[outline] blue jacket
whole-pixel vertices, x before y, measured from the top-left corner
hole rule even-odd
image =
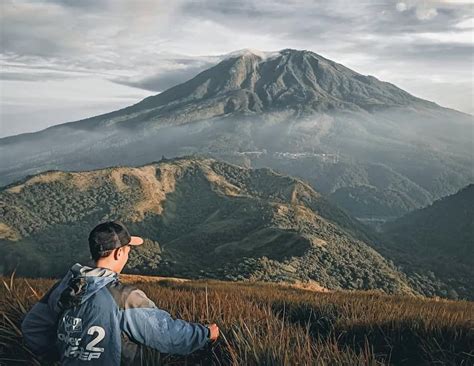
[[[119,365],[140,364],[141,350],[142,346],[147,346],[164,353],[180,354],[185,355],[203,347],[209,342],[209,329],[202,325],[171,318],[170,314],[157,308],[153,302],[140,290],[132,286],[121,284],[116,273],[104,268],[92,268],[75,264],[61,281],[57,282],[39,302],[33,306],[22,322],[22,331],[27,346],[38,355],[55,353],[63,365]]]

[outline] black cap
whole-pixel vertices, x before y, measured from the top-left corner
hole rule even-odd
[[[127,245],[139,245],[143,244],[143,238],[136,236],[131,236],[125,226],[120,221],[108,221],[110,222],[105,222],[98,225],[90,232],[88,241],[91,254],[93,255],[118,248]]]

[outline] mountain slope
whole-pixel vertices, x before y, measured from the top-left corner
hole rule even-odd
[[[131,231],[143,236],[146,242],[130,259],[130,270],[145,273],[177,276],[240,279],[246,278],[273,281],[312,281],[328,288],[379,288],[387,292],[413,293],[404,275],[366,243],[371,240],[353,219],[330,204],[309,186],[301,181],[266,169],[251,170],[210,159],[181,158],[135,168],[121,167],[78,173],[47,172],[2,189],[0,196],[1,207],[0,242],[1,263],[5,272],[17,267],[18,272],[33,275],[59,275],[72,263],[86,260],[88,256],[87,241],[88,231],[100,221],[108,219],[120,219],[127,223]]]
[[[55,126],[39,132],[0,139],[0,184],[7,184],[27,176],[50,170],[90,170],[115,165],[139,165],[158,160],[163,156],[179,156],[197,153],[248,166],[275,168],[287,174],[299,176],[316,186],[357,217],[395,217],[424,206],[474,181],[472,169],[473,149],[472,133],[474,124],[471,116],[441,107],[413,96],[391,84],[358,73],[312,52],[293,50],[285,50],[272,54],[245,52],[232,55],[190,80],[124,109],[87,119]],[[375,201],[366,198],[370,196],[378,197]]]
[[[466,297],[474,291],[472,280],[474,276],[474,186],[472,183],[455,194],[437,201],[428,207],[415,211],[384,226],[384,232],[392,241],[392,249],[396,250],[411,271],[427,274],[432,277],[436,276],[457,289],[460,296]]]
[[[267,57],[263,54],[256,54],[249,51],[234,54],[188,81],[173,87],[157,95],[149,97],[134,105],[114,112],[76,122],[68,123],[69,127],[78,127],[88,129],[118,125],[130,127],[145,123],[153,123],[160,119],[160,124],[180,124],[237,112],[243,113],[268,111],[291,108],[300,111],[314,112],[329,111],[336,109],[361,110],[372,110],[378,107],[406,106],[420,104],[428,106],[435,106],[435,104],[417,98],[389,83],[380,81],[373,76],[365,76],[312,52],[286,49]],[[15,141],[16,137],[6,137],[4,142]]]
[[[339,107],[356,110],[371,110],[379,106],[407,105],[427,102],[414,97],[391,84],[382,82],[373,77],[361,75],[345,67],[312,52],[287,49],[269,56],[247,52],[236,55],[201,73],[191,80],[170,89],[158,95],[150,97],[132,107],[130,111],[152,110],[159,112],[182,107],[193,111],[195,103],[205,102],[204,106],[209,106],[209,117],[235,112],[261,112],[290,107],[302,111],[326,111]]]

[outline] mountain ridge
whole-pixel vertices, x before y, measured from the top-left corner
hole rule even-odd
[[[88,251],[84,241],[88,230],[98,222],[114,218],[125,222],[131,231],[138,233],[145,238],[145,245],[131,258],[129,270],[141,273],[228,279],[249,279],[271,281],[313,281],[329,288],[380,288],[388,292],[415,293],[399,271],[363,240],[369,240],[357,222],[331,204],[304,182],[266,169],[249,169],[211,159],[189,157],[162,161],[140,167],[122,167],[102,169],[89,172],[55,172],[43,173],[21,183],[0,191],[2,218],[0,222],[1,264],[6,272],[17,266],[20,273],[31,271],[30,275],[51,275],[62,272],[72,261],[86,261]]]
[[[470,184],[457,192],[438,200],[426,207],[414,211],[392,222],[386,223],[383,227],[383,233],[387,237],[386,246],[403,265],[409,271],[431,277],[435,276],[451,286],[452,298],[472,296],[474,289],[471,280],[474,276],[474,210],[472,206],[474,199],[474,184]]]

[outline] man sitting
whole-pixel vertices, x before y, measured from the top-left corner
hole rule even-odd
[[[22,331],[26,344],[37,355],[56,354],[63,365],[83,365],[85,360],[87,365],[123,365],[142,364],[142,347],[147,346],[164,353],[185,355],[204,347],[208,342],[217,340],[220,332],[216,324],[206,326],[172,318],[169,313],[157,308],[144,292],[132,286],[122,284],[117,277],[127,262],[131,247],[143,244],[143,238],[131,235],[122,223],[115,221],[100,224],[93,229],[89,236],[89,245],[91,254],[96,264],[95,268],[75,264],[61,281],[57,282],[29,312],[22,323]]]

